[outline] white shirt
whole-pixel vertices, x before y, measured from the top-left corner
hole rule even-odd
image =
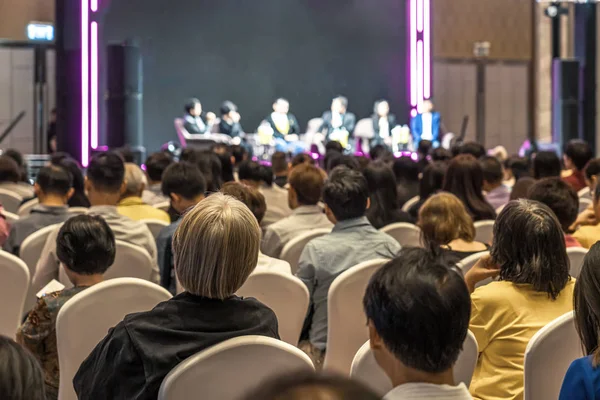
[[[292,214],[292,210],[289,208],[288,201],[288,194],[287,190],[281,188],[274,184],[270,187],[263,185],[259,190],[265,198],[267,209],[261,225],[262,227],[266,227]]]
[[[432,121],[432,114],[430,113],[424,113],[421,115],[422,119],[422,129],[421,140],[433,140]]]
[[[382,138],[386,138],[390,136],[390,132],[389,121],[387,117],[383,118],[379,118],[379,136]]]
[[[409,383],[398,386],[384,396],[383,400],[402,400],[423,399],[434,400],[432,399],[455,400],[471,400],[473,399],[463,382],[456,386],[431,384],[429,383]]]
[[[343,123],[343,119],[341,114],[337,113],[332,113],[332,117],[331,124],[332,128],[336,129],[341,127]]]
[[[259,251],[259,255],[257,265],[253,272],[253,273],[260,272],[274,272],[286,274],[291,274],[291,267],[289,263],[285,261],[276,259],[265,255]]]

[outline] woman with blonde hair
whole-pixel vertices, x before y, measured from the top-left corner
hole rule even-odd
[[[170,300],[159,304],[150,311],[128,315],[100,342],[81,366],[74,379],[75,390],[80,399],[111,399],[115,400],[156,399],[163,379],[180,362],[204,349],[229,339],[245,335],[261,335],[278,339],[278,321],[273,311],[255,299],[238,297],[234,294],[242,286],[257,264],[260,240],[260,228],[257,220],[245,204],[221,193],[215,193],[199,203],[184,216],[173,237],[173,249],[175,270],[178,278],[185,291]]]
[[[424,203],[419,212],[419,216],[418,225],[422,231],[423,241],[432,248],[439,248],[444,252],[459,259],[462,259],[476,253],[488,250],[489,246],[483,243],[475,241],[475,229],[472,218],[469,214],[461,201],[455,195],[445,192],[434,195]]]

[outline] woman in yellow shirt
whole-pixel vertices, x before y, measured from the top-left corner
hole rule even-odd
[[[551,210],[546,206],[534,201],[519,200],[508,203],[497,219],[494,228],[494,237],[490,256],[482,258],[464,277],[471,294],[472,306],[470,328],[477,340],[480,354],[470,387],[471,393],[475,399],[490,400],[523,399],[523,364],[525,351],[531,337],[541,328],[556,318],[572,310],[574,281],[569,275],[569,265],[564,238],[560,224]],[[476,283],[491,276],[499,276],[499,280],[474,290]]]

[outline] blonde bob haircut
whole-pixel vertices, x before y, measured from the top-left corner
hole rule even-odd
[[[445,245],[456,239],[461,239],[467,242],[474,242],[475,234],[475,229],[472,218],[459,198],[450,193],[445,192],[434,195],[427,200],[420,209],[419,214],[419,220],[418,224],[421,229],[425,243],[436,245]]]
[[[174,235],[172,244],[175,268],[178,280],[183,288],[194,295],[215,299],[224,299],[232,295],[240,288],[257,265],[260,241],[260,228],[257,220],[245,204],[221,193],[215,193],[200,202],[184,216]]]

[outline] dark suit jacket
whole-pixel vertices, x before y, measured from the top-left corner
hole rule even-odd
[[[377,115],[373,115],[372,118],[373,122],[374,136],[371,142],[372,147],[374,145],[383,143],[383,139],[381,137],[379,133],[379,118]],[[392,114],[388,114],[388,120],[390,136],[392,130],[397,126],[396,117]]]
[[[296,118],[292,113],[288,113],[288,117],[290,128],[287,134],[300,134],[300,127]],[[270,113],[265,119],[270,125],[274,131],[274,138],[284,138],[285,134],[279,131],[276,126]]]
[[[228,135],[233,138],[234,137],[238,137],[242,135],[243,134],[243,130],[240,123],[236,123],[230,124],[227,122],[221,119],[219,123],[219,133],[225,134]]]
[[[184,118],[184,128],[191,134],[200,134],[209,133],[209,127],[205,120],[201,115],[200,119],[204,122],[204,127],[200,126],[197,122],[196,118],[188,114]]]
[[[329,141],[329,135],[333,132],[334,128],[332,126],[332,111],[327,111],[322,114],[323,123],[318,131],[326,135],[326,141]],[[349,133],[350,137],[352,137],[356,122],[356,118],[354,114],[348,112],[343,115],[342,122],[342,127],[346,129]]]

